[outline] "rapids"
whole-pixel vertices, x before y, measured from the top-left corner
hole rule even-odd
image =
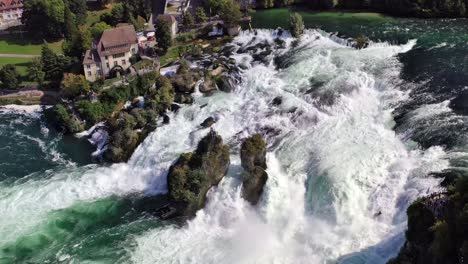
[[[421,151],[403,132],[397,134],[393,129],[395,124],[392,113],[400,103],[408,100],[411,85],[400,78],[402,67],[397,55],[410,51],[416,44],[416,39],[401,45],[374,42],[367,49],[357,50],[347,46],[345,41],[318,30],[309,30],[298,43],[284,33],[284,47],[277,46],[276,32],[268,29],[255,32],[242,32],[231,44],[235,51],[232,56],[243,69],[240,73],[241,83],[230,93],[219,92],[209,97],[195,96],[195,103],[170,114],[170,124],[160,127],[140,145],[128,163],[109,166],[90,165],[61,167],[44,171],[41,176],[0,183],[0,262],[18,261],[82,263],[329,263],[384,263],[395,254],[403,243],[406,224],[406,209],[416,198],[438,190],[440,180],[428,176],[429,172],[441,171],[449,166],[447,154],[441,147],[434,146]],[[193,150],[198,142],[208,131],[198,125],[211,115],[218,120],[213,127],[231,147],[231,168],[219,186],[210,190],[206,207],[198,212],[196,217],[182,226],[156,221],[146,215],[134,217],[123,199],[163,194],[167,191],[166,176],[168,168],[181,153]],[[255,133],[263,133],[268,141],[267,161],[269,178],[261,201],[257,207],[252,207],[240,197],[240,164],[238,149],[242,139]],[[245,50],[260,43],[266,43],[274,49],[261,63]],[[270,103],[278,96],[283,102],[277,107]],[[275,58],[284,60],[281,67],[276,67]],[[425,117],[422,111],[413,115]],[[94,255],[84,254],[86,250],[92,251]],[[255,54],[263,51],[253,48]],[[114,218],[123,219],[119,224]]]

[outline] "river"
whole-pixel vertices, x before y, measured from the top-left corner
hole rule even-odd
[[[439,190],[441,179],[430,176],[431,172],[466,167],[466,114],[453,112],[449,102],[468,88],[468,20],[439,20],[397,19],[374,14],[336,13],[303,14],[308,29],[298,43],[285,32],[277,42],[275,31],[265,29],[243,33],[230,44],[236,52],[232,56],[242,68],[240,84],[230,93],[219,92],[207,98],[196,93],[194,103],[170,114],[171,124],[160,127],[141,144],[127,163],[108,165],[92,164],[88,157],[92,150],[73,136],[62,136],[46,125],[40,109],[17,110],[2,109],[0,116],[0,263],[384,263],[396,254],[403,244],[406,225],[406,208],[417,198]],[[218,121],[213,127],[231,147],[231,165],[228,174],[217,187],[209,191],[207,206],[186,224],[161,221],[144,212],[149,198],[167,191],[166,174],[170,165],[182,153],[192,150],[208,130],[198,126],[209,116],[215,116]],[[259,204],[254,208],[240,197],[241,171],[238,149],[242,138],[261,132],[266,136],[268,143],[267,161],[269,178]],[[257,11],[253,16],[257,28],[285,26],[288,10]],[[346,37],[368,36],[373,41],[367,49],[357,50],[346,45]],[[271,54],[259,60],[247,51],[259,43],[274,48]],[[279,106],[271,103],[279,96],[283,100]]]

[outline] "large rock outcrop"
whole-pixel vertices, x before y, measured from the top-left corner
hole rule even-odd
[[[444,264],[448,263],[455,264],[464,264],[468,258],[468,233],[467,229],[468,223],[468,177],[462,176],[454,180],[444,192],[438,193],[416,200],[407,210],[408,220],[408,225],[406,233],[406,241],[399,253],[396,257],[388,262],[388,264]],[[457,176],[461,172],[456,172]]]
[[[268,175],[265,170],[267,168],[266,161],[266,142],[260,134],[257,134],[243,141],[241,148],[241,164],[245,171],[243,174],[243,184],[242,193],[243,197],[253,205],[257,204],[262,194],[264,186],[268,178]]]
[[[230,164],[229,147],[223,144],[223,140],[215,131],[211,130],[199,143],[195,152],[182,154],[176,162],[170,169],[167,177],[168,183],[169,198],[171,203],[171,210],[173,215],[191,216],[204,206],[208,190],[219,183],[226,174]]]

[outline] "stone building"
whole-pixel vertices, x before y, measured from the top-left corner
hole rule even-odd
[[[138,53],[138,41],[134,26],[132,25],[128,25],[104,31],[101,37],[97,43],[93,43],[93,48],[86,51],[83,61],[84,72],[86,79],[92,82],[99,78],[107,77],[114,72],[122,72],[128,69],[131,65],[130,58],[134,55]]]
[[[11,26],[13,26],[21,24],[21,19],[23,12],[23,0],[0,0],[0,29],[5,29]]]

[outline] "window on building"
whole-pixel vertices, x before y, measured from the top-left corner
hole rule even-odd
[[[125,53],[120,53],[113,55],[113,57],[114,59],[124,57],[125,55]]]
[[[108,62],[106,64],[107,69],[108,68],[110,68],[110,66]]]
[[[103,75],[102,70],[98,70],[98,74],[102,76]]]
[[[88,75],[91,76],[92,75],[91,71],[88,71]]]
[[[116,61],[114,61],[114,66],[117,66],[118,64],[118,62]]]
[[[105,60],[108,60],[108,56],[105,56]]]
[[[122,61],[122,65],[126,65],[126,60],[124,58]]]
[[[90,65],[86,65],[87,69],[90,69],[92,67]]]
[[[136,52],[135,48],[132,48],[132,53],[136,53]]]

